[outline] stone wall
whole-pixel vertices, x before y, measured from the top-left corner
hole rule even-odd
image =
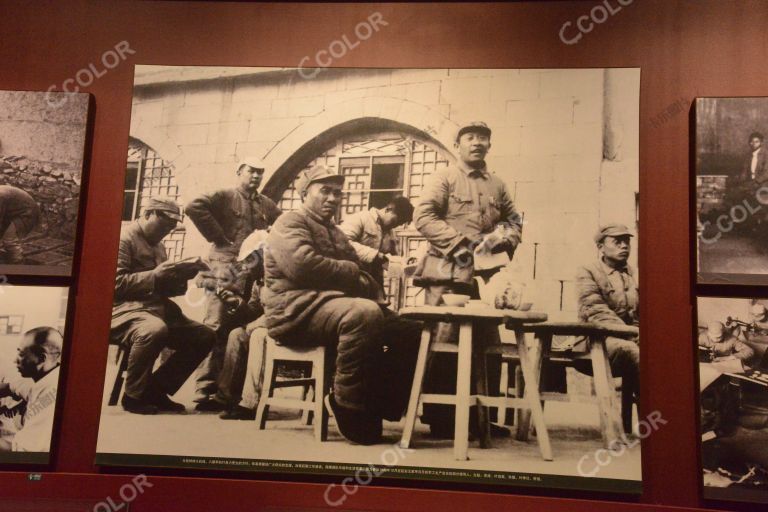
[[[38,201],[42,215],[41,223],[35,232],[52,237],[71,241],[75,239],[87,120],[88,94],[51,93],[26,91],[0,91],[0,184],[13,185],[26,191]]]
[[[22,91],[0,91],[0,155],[23,155],[29,159],[45,163],[66,164],[79,175],[82,168],[87,119],[88,95],[80,93],[53,93]]]
[[[1,156],[0,161],[0,185],[12,185],[29,193],[37,202],[41,211],[41,222],[33,233],[41,233],[47,236],[67,240],[74,240],[76,229],[80,194],[81,168],[72,168],[65,164],[45,163],[20,156]]]

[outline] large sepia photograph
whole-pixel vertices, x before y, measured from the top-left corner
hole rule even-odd
[[[88,118],[89,94],[23,91],[0,91],[0,107],[3,113],[0,117],[0,273],[7,275],[30,275],[71,276],[74,257],[80,201]]]
[[[0,288],[0,464],[19,463],[44,464],[48,462],[55,414],[66,317],[69,287],[17,286],[5,285]]]
[[[768,285],[768,262],[765,257],[768,252],[768,162],[765,136],[768,132],[768,98],[697,98],[696,103],[696,177],[697,253],[698,282],[704,284]]]
[[[768,299],[698,297],[698,348],[699,370],[704,496],[708,498],[768,502],[768,354]]]
[[[410,69],[177,67],[136,66],[119,245],[96,463],[101,465],[173,467],[364,476],[634,492],[641,490],[641,440],[665,421],[658,414],[640,418],[638,226],[639,214],[639,69]],[[329,487],[328,504],[338,503],[344,492]]]

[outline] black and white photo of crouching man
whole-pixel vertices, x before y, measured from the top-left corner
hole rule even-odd
[[[3,119],[0,125],[0,273],[7,275],[46,275],[71,276],[77,235],[81,188],[84,180],[84,160],[89,104],[89,95],[84,93],[61,93],[26,91],[0,91],[0,108],[3,112]]]

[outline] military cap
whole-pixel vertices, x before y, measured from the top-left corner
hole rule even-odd
[[[311,183],[325,181],[331,181],[343,184],[345,179],[343,175],[336,174],[323,165],[316,165],[310,169],[301,171],[296,182],[296,188],[301,195],[305,192]]]
[[[622,224],[608,224],[601,227],[595,235],[594,239],[596,243],[600,243],[607,236],[617,237],[622,236],[634,236],[630,230],[626,226]]]
[[[238,165],[237,170],[240,171],[243,166],[248,166],[255,169],[260,169],[264,170],[266,168],[264,162],[260,158],[253,156],[247,156],[242,159]]]
[[[152,211],[162,211],[167,216],[177,221],[182,221],[181,210],[177,203],[172,199],[168,197],[151,197],[143,208],[143,212]]]
[[[266,241],[268,234],[268,230],[254,230],[243,242],[237,257],[237,261],[243,261],[254,252],[266,246]]]
[[[491,130],[485,122],[479,121],[475,121],[468,123],[460,128],[457,134],[456,138],[457,142],[463,134],[471,132],[483,134],[489,137],[491,136]]]

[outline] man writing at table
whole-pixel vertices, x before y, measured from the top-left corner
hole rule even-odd
[[[444,293],[465,294],[480,298],[473,285],[475,274],[487,280],[500,268],[476,271],[475,259],[482,250],[497,255],[506,254],[508,262],[520,242],[522,222],[504,182],[488,170],[485,159],[491,147],[491,131],[485,123],[473,122],[459,129],[455,143],[459,158],[458,164],[437,171],[426,187],[414,214],[414,222],[417,229],[431,243],[428,252],[417,268],[414,277],[425,289],[425,304],[441,306]],[[446,354],[435,354],[424,387],[426,393],[455,393],[456,359]],[[448,405],[426,404],[421,422],[430,425],[431,436],[439,438],[454,438],[454,408]],[[457,343],[457,331],[449,324],[440,324],[436,334],[438,341]],[[499,342],[498,329],[487,330],[480,328],[476,338],[489,343]],[[489,364],[489,381],[492,389],[497,389],[500,376],[500,364]],[[508,431],[494,425],[491,430],[493,435],[509,435]]]
[[[596,261],[578,269],[575,280],[577,295],[579,319],[584,322],[591,322],[608,326],[618,324],[639,326],[639,297],[633,269],[627,264],[631,249],[630,239],[633,235],[626,226],[619,224],[609,224],[600,228],[595,238],[599,255]],[[636,396],[639,396],[639,340],[628,340],[612,337],[606,337],[606,347],[610,366],[613,376],[622,377],[622,385]],[[574,350],[586,349],[586,339],[579,339],[574,346]]]

